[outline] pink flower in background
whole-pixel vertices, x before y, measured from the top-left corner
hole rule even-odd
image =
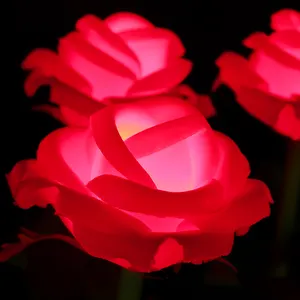
[[[155,271],[177,263],[186,262],[197,264],[229,254],[231,250],[235,234],[243,234],[254,224],[269,215],[271,198],[268,188],[260,181],[248,178],[250,171],[247,161],[233,141],[223,134],[212,130],[202,114],[195,107],[177,97],[160,95],[133,102],[112,104],[100,110],[90,117],[91,126],[86,128],[67,127],[54,131],[43,140],[39,146],[36,159],[25,160],[18,163],[7,177],[10,188],[18,206],[25,209],[35,205],[43,207],[50,204],[84,250],[92,256],[108,260],[128,269],[143,272]]]
[[[289,137],[295,140],[300,140],[300,12],[288,9],[284,9],[274,14],[271,20],[271,26],[274,31],[269,35],[262,33],[254,33],[244,41],[245,45],[254,50],[248,59],[246,59],[236,53],[228,52],[221,55],[217,60],[217,64],[220,68],[220,72],[217,84],[224,83],[234,90],[238,102],[251,114],[280,133]]]
[[[179,37],[171,31],[163,28],[158,28],[142,17],[131,13],[116,13],[103,20],[91,15],[87,15],[78,20],[76,24],[76,30],[68,34],[59,40],[57,53],[47,49],[37,49],[31,52],[23,63],[23,68],[31,71],[25,83],[25,91],[28,96],[33,96],[39,86],[49,84],[51,88],[50,100],[54,103],[59,105],[59,109],[53,106],[45,105],[37,108],[47,111],[67,124],[86,126],[88,122],[87,116],[101,108],[107,103],[108,98],[137,99],[138,97],[166,93],[170,91],[183,81],[190,72],[193,64],[188,60],[182,57],[185,53],[185,49]]]

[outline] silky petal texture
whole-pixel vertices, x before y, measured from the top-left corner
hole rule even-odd
[[[170,62],[184,55],[185,49],[180,40],[174,33],[165,29],[155,28],[148,28],[150,29],[135,30],[121,33],[120,36],[124,41],[133,51],[137,56],[141,64],[141,76],[145,77],[160,69],[166,68]]]
[[[119,96],[124,95],[135,79],[135,75],[123,65],[108,55],[88,43],[77,33],[73,32],[60,40],[58,51],[60,56],[64,61],[68,65],[78,72],[81,76],[85,78],[93,88],[91,96],[99,101],[108,96]]]
[[[152,24],[147,20],[140,16],[133,13],[125,12],[120,12],[112,15],[106,18],[105,21],[106,25],[114,32],[116,33],[120,33],[128,31],[143,29],[154,28],[154,25]]]
[[[106,104],[108,98],[118,98],[124,101],[139,101],[138,97],[167,93],[184,80],[191,70],[191,62],[182,58],[185,52],[184,47],[178,36],[165,28],[158,28],[142,17],[131,13],[118,13],[112,15],[103,21],[95,16],[87,15],[79,19],[76,24],[76,30],[61,38],[58,45],[58,54],[46,49],[37,49],[30,53],[23,63],[23,68],[31,71],[24,85],[26,94],[31,97],[41,85],[50,85],[52,94],[52,89],[58,90],[56,85],[60,84],[59,93],[54,92],[60,103],[52,96],[50,100],[57,104],[68,108],[62,108],[62,115],[51,110],[49,112],[60,120],[69,125],[82,127],[87,125],[80,107],[91,106],[91,102]],[[75,105],[71,103],[72,98],[77,92]],[[64,90],[60,87],[65,84]],[[71,112],[69,108],[76,111]]]
[[[120,37],[112,32],[105,23],[99,19],[95,16],[91,15],[86,15],[77,22],[76,27],[82,34],[87,41],[96,48],[104,52],[114,58],[121,63],[131,70],[134,74],[139,75],[140,73],[140,64],[138,59],[136,55]]]
[[[300,101],[298,96],[300,92],[300,32],[298,24],[299,18],[299,12],[287,9],[283,9],[272,16],[271,26],[276,31],[268,36],[262,33],[254,33],[244,40],[244,44],[253,50],[248,60],[234,53],[224,53],[217,60],[217,64],[220,70],[219,76],[215,83],[214,89],[222,83],[227,85],[234,90],[238,102],[252,115],[271,127],[278,132],[289,137],[294,140],[299,140],[300,122]]]
[[[185,79],[190,72],[192,68],[192,63],[185,59],[179,59],[172,64],[171,64],[166,68],[151,74],[143,79],[136,81],[133,85],[128,91],[128,96],[147,96],[153,94],[157,94],[165,92],[173,88]]]
[[[84,128],[67,127],[54,131],[43,140],[38,148],[36,160],[22,161],[15,166],[7,178],[17,205],[25,209],[35,205],[44,207],[50,204],[84,250],[93,256],[108,260],[125,268],[141,272],[155,271],[178,263],[187,262],[197,264],[229,254],[232,248],[235,232],[242,233],[252,225],[268,215],[271,197],[266,186],[259,181],[247,179],[249,172],[248,163],[235,144],[222,134],[213,131],[201,113],[193,106],[177,97],[165,96],[155,96],[134,102],[122,103],[113,103],[92,115],[90,127]]]
[[[171,94],[173,94],[178,97],[182,97],[185,100],[198,108],[203,115],[207,118],[211,117],[215,115],[216,115],[216,111],[209,96],[197,94],[192,88],[185,84],[182,84],[176,87],[175,87]]]
[[[300,31],[300,13],[295,10],[289,9],[284,9],[272,15],[271,20],[271,28],[276,31],[294,29],[298,31]]]
[[[69,67],[62,61],[60,57],[50,50],[46,49],[36,49],[29,54],[21,65],[26,70],[33,70],[30,76],[25,83],[25,90],[29,96],[32,96],[40,85],[47,82],[46,78],[55,78],[64,83],[80,91],[80,92],[89,94],[91,91],[91,87],[86,79],[81,76],[76,72]]]

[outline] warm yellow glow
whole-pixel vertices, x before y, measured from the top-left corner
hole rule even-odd
[[[132,123],[128,123],[126,124],[122,124],[119,128],[119,133],[122,139],[125,140],[134,135],[137,133],[139,133],[142,129],[140,125]]]

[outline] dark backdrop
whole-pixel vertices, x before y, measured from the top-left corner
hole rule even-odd
[[[28,99],[23,92],[24,75],[19,64],[31,50],[37,47],[55,48],[58,38],[72,30],[77,19],[87,13],[93,13],[103,18],[116,11],[131,11],[142,15],[158,26],[168,28],[176,32],[181,38],[187,50],[186,56],[194,62],[194,68],[187,81],[198,93],[208,93],[218,71],[213,62],[224,50],[232,50],[247,55],[247,51],[241,44],[242,39],[255,31],[269,32],[269,16],[281,8],[292,8],[300,10],[300,1],[274,0],[253,1],[191,0],[170,1],[114,0],[107,1],[93,0],[54,0],[50,1],[34,0],[12,0],[13,8],[9,17],[2,11],[2,19],[9,18],[1,30],[9,34],[2,46],[9,53],[2,57],[2,111],[3,129],[2,138],[1,173],[7,173],[17,161],[34,156],[37,146],[43,137],[61,124],[44,114],[31,111],[31,103],[45,102],[48,96],[46,88],[41,89],[34,99]],[[111,264],[94,259],[61,242],[48,241],[37,244],[27,250],[15,260],[1,265],[0,296],[2,288],[11,286],[10,293],[21,293],[22,298],[41,299],[110,299],[111,291],[116,286],[119,269]],[[231,92],[223,86],[213,97],[213,101],[218,111],[218,117],[210,120],[212,126],[232,137],[250,161],[253,177],[264,180],[270,187],[275,201],[279,200],[282,187],[282,178],[287,139],[278,135],[243,111],[235,101]],[[289,277],[274,281],[268,275],[268,268],[272,251],[272,239],[274,235],[276,207],[275,203],[272,217],[255,225],[247,236],[237,239],[233,252],[229,258],[240,271],[238,278],[243,287],[238,289],[240,296],[273,299],[287,299],[296,295],[292,285],[299,273],[296,266],[299,261],[297,243],[293,244],[288,255],[295,271]],[[36,208],[24,211],[15,207],[3,176],[1,177],[0,216],[0,243],[15,242],[21,226],[43,233],[65,231],[50,210],[43,210]],[[170,295],[174,289],[174,285],[167,283],[161,288],[165,294]],[[175,285],[184,287],[188,275],[182,275]],[[224,295],[229,297],[236,292],[236,289],[227,289]],[[212,295],[216,289],[212,289],[208,295]],[[295,242],[297,235],[297,228],[295,228]],[[191,294],[187,299],[194,299]],[[189,295],[187,291],[182,295]]]

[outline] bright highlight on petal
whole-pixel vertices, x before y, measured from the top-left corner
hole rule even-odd
[[[244,45],[254,50],[248,59],[243,58],[236,54],[232,53],[224,53],[217,60],[217,64],[220,70],[218,78],[218,84],[223,83],[229,86],[235,92],[237,101],[252,115],[271,127],[278,132],[289,137],[294,140],[299,140],[300,124],[300,98],[296,96],[300,94],[300,12],[289,9],[284,9],[274,14],[271,18],[271,26],[274,31],[270,36],[263,33],[254,33],[244,40]]]
[[[37,153],[37,158],[19,162],[6,177],[17,205],[25,209],[35,205],[44,207],[50,204],[78,243],[79,247],[90,255],[110,261],[123,267],[140,272],[156,271],[174,264],[186,262],[197,264],[226,255],[230,253],[235,235],[244,233],[254,224],[269,215],[271,198],[268,188],[261,181],[248,179],[250,169],[246,159],[232,140],[211,128],[199,110],[188,100],[184,101],[177,90],[173,90],[173,96],[169,95],[154,96],[128,102],[112,100],[108,106],[95,111],[90,118],[90,126],[61,128],[51,133],[40,144]],[[120,15],[120,20],[111,19],[108,23],[116,30],[122,30],[132,15]],[[132,23],[135,27],[152,28],[145,20],[133,16]],[[61,94],[53,96],[56,101],[61,101],[60,95],[67,95],[68,85],[59,83]],[[75,119],[79,117],[71,113],[61,105],[60,110],[65,118]],[[87,113],[93,111],[94,107],[88,105],[82,109]],[[196,94],[187,88],[189,99]],[[77,106],[78,94],[74,93],[74,102]]]

